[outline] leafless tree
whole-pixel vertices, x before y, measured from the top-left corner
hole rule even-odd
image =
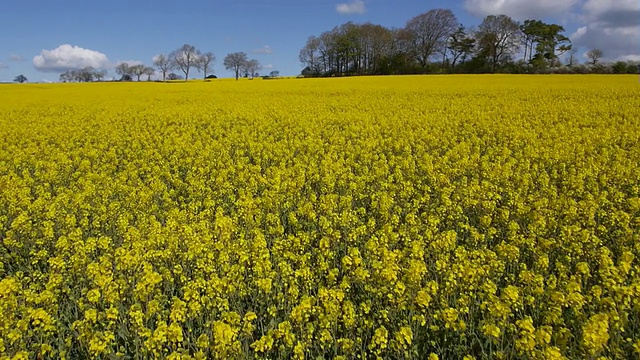
[[[576,47],[572,47],[572,48],[569,52],[568,62],[567,66],[572,66],[578,63],[577,58],[576,60],[576,55],[578,52],[578,48]]]
[[[304,47],[300,50],[299,55],[299,60],[302,64],[306,65],[313,74],[316,75],[320,74],[322,69],[320,49],[321,43],[321,39],[315,36],[310,36],[307,41]]]
[[[604,56],[604,52],[600,49],[598,48],[594,48],[586,53],[586,55],[591,61],[592,65],[596,65],[600,59]]]
[[[208,52],[203,54],[199,57],[199,58],[196,64],[197,69],[204,73],[204,78],[206,78],[215,60],[215,56],[212,52]]]
[[[144,75],[147,75],[147,81],[151,81],[151,75],[152,77],[155,73],[155,69],[153,67],[145,66],[144,69]]]
[[[121,76],[121,80],[126,80],[131,81],[131,76],[133,73],[131,67],[128,63],[123,62],[123,63],[118,64],[115,69],[116,73],[117,74]]]
[[[153,60],[154,65],[158,68],[162,74],[162,82],[166,81],[166,79],[167,73],[171,71],[174,67],[174,65],[171,60],[170,57],[164,54],[159,54],[154,57]]]
[[[137,81],[140,81],[140,77],[145,74],[146,66],[142,64],[138,64],[136,65],[130,66],[131,72],[131,73],[137,77]]]
[[[182,71],[185,75],[185,81],[187,81],[189,76],[190,69],[196,66],[200,57],[200,53],[193,45],[185,44],[178,49],[173,51],[170,55],[171,60],[175,65],[176,68]]]
[[[229,70],[234,72],[236,80],[238,80],[241,71],[246,65],[248,61],[247,54],[243,52],[232,53],[227,55],[224,60],[224,65],[226,70]]]
[[[97,81],[101,81],[106,77],[107,73],[107,71],[105,70],[96,70],[93,75],[95,80]]]
[[[434,9],[413,18],[405,25],[405,30],[410,53],[423,68],[427,65],[430,57],[435,54],[440,52],[446,47],[447,41],[452,34],[458,29],[459,25],[457,19],[451,10],[447,9]]]
[[[246,61],[243,67],[243,71],[244,71],[246,75],[252,79],[256,76],[257,73],[262,67],[258,60],[254,59],[248,61]]]

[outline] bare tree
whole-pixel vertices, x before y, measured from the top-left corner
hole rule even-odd
[[[578,63],[578,61],[576,57],[576,55],[578,52],[578,48],[576,47],[572,47],[572,48],[569,52],[568,62],[567,66],[572,66]]]
[[[517,52],[520,46],[521,34],[520,25],[510,17],[506,15],[489,15],[483,20],[476,33],[476,39],[482,53],[486,55],[491,63],[492,71],[495,71],[497,65],[504,57]]]
[[[405,27],[410,53],[424,69],[428,63],[430,57],[446,48],[447,39],[458,29],[459,25],[457,19],[451,10],[447,9],[433,9],[410,20]]]
[[[145,72],[146,66],[142,64],[138,64],[130,67],[131,73],[137,77],[137,81],[140,81],[140,77],[145,74]]]
[[[236,80],[238,80],[241,71],[246,65],[248,61],[247,54],[243,52],[232,53],[227,55],[224,60],[224,65],[226,70],[234,71]]]
[[[85,67],[85,68],[77,70],[74,71],[75,78],[80,82],[91,82],[94,80],[95,74],[94,68],[90,66]]]
[[[182,71],[185,75],[185,81],[187,81],[189,76],[190,69],[196,66],[200,57],[200,53],[193,45],[185,44],[178,49],[173,51],[170,55],[170,57],[176,68]]]
[[[167,73],[171,71],[174,67],[174,65],[171,60],[169,56],[167,56],[164,54],[159,54],[154,57],[153,60],[154,65],[161,71],[162,75],[162,82],[166,81],[166,79]]]
[[[242,69],[245,74],[252,79],[256,76],[257,73],[262,67],[258,60],[254,59],[246,61]]]
[[[204,73],[204,78],[206,78],[210,70],[212,65],[215,60],[215,56],[212,52],[208,52],[203,54],[199,57],[199,58],[196,64],[197,69]]]
[[[118,64],[115,69],[116,73],[117,74],[121,76],[121,81],[124,80],[131,81],[131,76],[133,73],[131,68],[133,68],[127,63],[122,63]]]
[[[146,75],[147,75],[147,81],[151,81],[151,75],[152,77],[155,73],[155,69],[152,67],[146,66],[145,65],[143,74]]]
[[[322,69],[320,49],[321,43],[321,39],[315,36],[312,36],[307,39],[305,46],[300,50],[299,55],[299,61],[303,64],[307,66],[312,74],[316,75],[320,74]]]
[[[102,81],[107,75],[107,71],[105,70],[98,70],[94,72],[93,76],[96,81]]]
[[[591,61],[592,65],[596,65],[600,59],[604,56],[604,52],[600,49],[598,48],[594,48],[586,53],[586,55]]]

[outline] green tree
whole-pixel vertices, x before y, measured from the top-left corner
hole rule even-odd
[[[524,21],[523,25],[520,25],[520,29],[522,33],[522,40],[524,48],[524,58],[523,58],[526,62],[530,62],[533,58],[533,53],[534,47],[539,38],[541,33],[541,29],[544,24],[542,21],[529,19]]]
[[[571,50],[572,45],[570,39],[561,33],[565,31],[564,27],[556,24],[543,24],[541,28],[536,47],[536,54],[534,57],[538,58],[550,65],[554,67],[557,63],[558,57],[566,52]]]
[[[475,46],[476,40],[472,37],[468,36],[463,25],[460,25],[457,31],[453,33],[449,39],[447,48],[450,52],[452,57],[451,60],[451,67],[455,68],[458,60],[465,64],[467,58],[473,51]]]
[[[14,82],[21,83],[27,82],[28,80],[24,75],[20,74],[14,78]]]

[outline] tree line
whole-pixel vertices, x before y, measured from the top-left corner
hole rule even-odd
[[[211,52],[202,52],[192,45],[185,44],[179,48],[167,54],[159,54],[152,59],[153,66],[138,64],[120,63],[115,68],[116,75],[120,76],[119,81],[131,81],[135,78],[139,82],[144,75],[149,82],[152,76],[156,74],[156,68],[163,81],[184,79],[186,82],[194,69],[203,73],[203,77],[207,79],[212,73],[212,67],[217,57]],[[237,81],[241,76],[252,78],[259,75],[258,71],[263,67],[257,59],[249,59],[245,52],[229,53],[224,59],[225,69],[233,72]],[[81,82],[102,81],[107,75],[107,70],[97,70],[91,67],[66,71],[60,75],[60,82]],[[182,72],[185,76],[180,76],[172,71]],[[272,70],[271,74],[276,76],[280,73]]]
[[[571,72],[611,72],[634,73],[638,70],[635,64],[620,62],[606,66],[599,62],[604,55],[601,49],[592,49],[585,54],[590,60],[589,67],[579,66],[576,56],[577,52],[566,35],[563,26],[534,19],[518,22],[506,15],[490,15],[485,17],[479,26],[472,28],[464,27],[450,9],[432,9],[409,20],[403,28],[390,28],[370,23],[358,24],[348,22],[316,36],[310,36],[299,53],[299,60],[304,65],[303,76],[330,76],[441,73],[488,73],[501,72],[512,73]],[[563,54],[567,54],[567,65],[563,64],[559,59]]]

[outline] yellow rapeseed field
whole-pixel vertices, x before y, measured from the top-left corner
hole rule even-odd
[[[640,357],[640,85],[635,76],[441,76],[150,83],[0,85],[0,359],[22,359],[210,359],[268,358],[273,359],[628,359]]]

